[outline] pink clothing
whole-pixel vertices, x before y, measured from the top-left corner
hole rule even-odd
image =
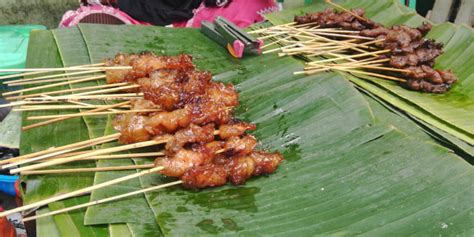
[[[263,15],[270,12],[277,11],[278,9],[277,5],[274,0],[233,0],[230,4],[225,7],[221,8],[206,8],[203,3],[195,12],[194,17],[188,21],[174,24],[174,26],[181,27],[201,27],[201,21],[214,21],[217,16],[221,16],[229,20],[234,23],[238,26],[244,28],[249,26],[257,22],[260,22],[264,20]]]
[[[264,20],[263,15],[270,12],[277,11],[278,8],[274,0],[234,0],[225,7],[219,8],[206,8],[203,3],[199,8],[194,11],[194,17],[186,22],[180,22],[173,24],[176,27],[193,27],[200,28],[202,21],[214,21],[217,16],[222,16],[234,23],[238,26],[244,28],[256,23]],[[78,10],[65,12],[59,26],[59,28],[74,26],[81,22],[87,16],[102,14],[108,15],[117,19],[125,24],[139,24],[150,25],[149,23],[137,21],[124,12],[112,7],[97,5],[91,6],[81,6]]]
[[[64,14],[58,28],[62,28],[74,26],[81,22],[85,17],[93,15],[102,14],[108,15],[115,18],[119,21],[123,22],[125,24],[140,24],[149,25],[151,24],[138,21],[134,19],[124,12],[112,7],[100,5],[94,5],[92,6],[81,6],[78,10],[72,11],[74,10],[68,11]]]

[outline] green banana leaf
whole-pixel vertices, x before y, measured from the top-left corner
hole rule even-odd
[[[10,113],[5,117],[3,121],[0,122],[0,131],[2,131],[0,134],[0,147],[6,147],[12,149],[18,149],[19,147],[20,142],[21,126],[21,112],[10,111]]]
[[[279,111],[278,108],[273,108],[274,104],[269,104],[269,99],[265,97],[258,99],[259,93],[257,92],[263,93],[261,88],[277,88],[282,87],[286,89],[291,88],[307,96],[308,93],[303,93],[305,91],[300,88],[295,88],[291,83],[294,78],[291,74],[291,72],[297,69],[301,69],[301,65],[295,64],[295,68],[293,69],[283,62],[291,62],[291,60],[287,61],[284,60],[280,61],[272,57],[271,57],[266,60],[261,58],[254,59],[254,61],[246,61],[241,64],[246,64],[248,68],[244,70],[241,67],[239,72],[228,72],[222,75],[216,77],[216,79],[230,81],[237,83],[244,79],[248,80],[248,88],[242,88],[242,84],[238,84],[239,90],[242,90],[242,97],[243,107],[240,111],[246,111],[250,113],[257,111],[261,111],[265,108],[275,113],[275,111]],[[151,207],[155,207],[158,213],[163,213],[158,216],[158,221],[162,227],[164,232],[169,234],[182,235],[192,233],[207,233],[206,230],[211,232],[215,231],[219,232],[223,232],[227,231],[232,232],[233,225],[235,228],[236,222],[225,218],[217,219],[219,218],[214,216],[223,216],[226,214],[212,213],[208,213],[207,216],[211,216],[218,220],[208,219],[202,219],[197,218],[200,222],[196,222],[193,220],[185,219],[183,220],[177,217],[173,218],[172,212],[176,215],[177,212],[179,217],[186,214],[187,212],[184,213],[178,212],[188,209],[189,203],[193,200],[189,193],[185,191],[186,195],[186,205],[176,205],[176,200],[181,196],[177,196],[171,195],[170,197],[166,197],[162,191],[155,196],[156,203]],[[230,200],[237,202],[233,206],[253,207],[253,205],[247,204],[247,198],[244,199],[243,204],[239,203],[240,200],[234,200],[237,198],[226,199],[226,197],[231,196],[236,196],[236,194],[232,192],[226,196],[221,199],[223,200],[227,200],[226,203],[232,203]],[[339,88],[343,87],[339,84],[333,82],[337,79],[325,80],[332,83],[325,84],[326,87],[322,87],[321,85],[317,84],[321,89],[322,92],[329,91],[334,91],[334,87],[335,88]],[[274,97],[279,97],[275,95],[278,95],[284,98],[281,99],[287,100],[285,102],[291,105],[297,105],[297,109],[301,109],[301,107],[298,107],[299,103],[292,103],[288,101],[289,99],[284,95],[275,91],[270,91],[266,92]],[[193,223],[197,224],[193,227],[188,229],[182,230],[182,228],[171,228],[166,226],[169,225],[178,227],[177,223]],[[404,136],[397,131],[392,131],[391,129],[383,130],[384,132],[378,133],[379,129],[376,129],[372,135],[376,134],[378,135],[383,134],[386,132],[390,134],[394,133],[398,135],[398,139],[403,139]],[[177,209],[162,211],[169,203],[173,203],[172,207]],[[252,101],[252,105],[255,105],[251,109],[247,107],[245,109],[246,100]],[[252,77],[254,74],[258,74],[263,72],[268,73],[264,76],[254,78]],[[261,128],[257,131],[257,135],[262,130],[269,127],[270,131],[272,127],[269,125],[263,127],[260,125]],[[199,209],[195,211],[188,213],[190,217],[191,216],[196,216],[196,212],[199,213]],[[379,136],[368,136],[369,138],[365,137],[366,142],[371,140]],[[252,121],[253,119],[250,117],[246,116],[246,113],[241,114],[242,117]],[[313,94],[319,95],[314,88],[310,87],[309,91],[313,92]],[[349,117],[355,120],[356,116],[337,116],[337,113],[335,117],[342,117],[340,118]],[[323,119],[321,120],[319,126],[327,126]],[[101,38],[97,31],[92,31],[97,38]],[[435,149],[435,150],[439,148],[437,145],[426,145]],[[245,190],[243,195],[247,196],[247,194],[244,194],[250,192],[250,197],[253,191],[255,190],[250,189],[250,191],[245,192]],[[372,119],[367,119],[364,124],[370,124],[372,121]],[[157,176],[155,180],[155,178],[150,177],[151,182],[158,180],[160,179]],[[305,82],[300,83],[306,87],[307,87],[309,83],[306,80]],[[306,97],[302,96],[302,97],[310,102],[315,101]],[[298,122],[302,123],[300,128],[306,128],[305,124],[300,121]],[[181,231],[187,231],[182,233],[169,232],[172,231]],[[343,122],[333,123],[338,125],[338,129]],[[265,117],[258,114],[258,113],[253,116],[258,116],[258,118]],[[230,192],[225,189],[220,191],[216,193],[221,193],[226,191]],[[203,199],[209,198],[210,195],[206,194]],[[107,27],[102,27],[101,30],[105,32]],[[236,216],[233,212],[232,214],[227,214],[227,216]],[[272,141],[279,139],[269,138],[267,139]],[[182,197],[184,192],[178,189]],[[219,194],[210,196],[213,197],[220,197]],[[298,114],[297,118],[299,119],[303,117],[299,114]],[[286,126],[278,125],[285,130]],[[163,199],[164,197],[166,201],[162,201],[158,202],[158,200]],[[124,30],[120,30],[121,34],[125,34]],[[139,30],[137,30],[134,35],[138,35]],[[267,101],[268,104],[262,103],[263,101]],[[458,160],[458,162],[461,162],[465,165],[462,160]],[[110,32],[104,35],[112,35]],[[323,113],[324,111],[321,111],[323,114],[330,114],[332,113]],[[101,43],[100,42],[96,42],[93,45]],[[255,201],[254,199],[250,198],[250,201]],[[84,34],[87,40],[88,35]],[[396,157],[400,154],[395,154],[394,157]],[[219,210],[218,212],[224,212],[226,211]],[[268,62],[274,62],[273,67],[272,64]],[[337,138],[337,133],[333,135]],[[335,139],[325,138],[331,140],[337,140]],[[468,164],[465,168],[469,169]],[[111,45],[109,46],[113,48],[115,46]],[[341,83],[344,83],[340,77]],[[259,122],[259,119],[256,119],[256,122]],[[269,124],[275,124],[273,121]],[[195,208],[196,205],[190,205]],[[102,46],[103,49],[108,47]],[[280,66],[282,65],[287,65],[284,67]],[[330,121],[335,119],[327,119]],[[265,144],[265,140],[261,141]],[[447,154],[447,150],[443,151]],[[333,86],[328,88],[328,85]],[[421,144],[417,144],[416,148],[417,147]],[[262,71],[262,64],[264,69]],[[362,124],[358,126],[363,127]],[[297,149],[293,147],[292,150]],[[209,202],[207,199],[205,203]],[[270,146],[273,147],[279,147],[277,146]],[[116,42],[113,39],[112,42]],[[97,48],[101,48],[98,45]],[[333,76],[338,74],[332,74]],[[261,79],[265,77],[265,80]],[[333,89],[327,89],[332,87]],[[316,128],[315,131],[319,131]],[[274,133],[273,129],[271,133]],[[427,157],[427,163],[429,160]],[[213,224],[215,220],[216,224]],[[229,229],[226,229],[226,225]],[[159,203],[162,205],[155,204]],[[313,141],[316,143],[318,141]],[[274,69],[276,68],[281,70]],[[346,85],[347,88],[347,84],[342,84]],[[258,182],[259,180],[254,181]],[[94,50],[90,50],[91,52]],[[358,133],[356,137],[358,137]],[[387,144],[391,144],[390,142]],[[232,188],[229,190],[233,190]],[[216,206],[217,208],[220,206]],[[324,134],[323,132],[320,133]],[[364,140],[363,138],[360,139]]]
[[[45,126],[21,132],[20,154],[26,154],[47,149],[51,147],[59,146],[89,139],[87,127],[85,125],[82,118],[76,118],[57,123],[53,126]],[[23,195],[25,203],[29,203],[44,199],[60,192],[66,192],[89,186],[93,183],[93,174],[85,174],[69,175],[27,176],[22,177],[23,182],[27,184],[26,192]],[[27,60],[27,67],[63,67],[57,47],[50,31],[32,31],[30,39]],[[36,115],[44,115],[66,113],[71,113],[71,111],[60,112],[56,111],[44,111],[38,112],[35,111],[23,113],[23,126],[33,123],[25,117]],[[82,162],[73,166],[77,167],[93,166],[94,162]],[[69,87],[61,87],[64,89]]]
[[[68,29],[54,30],[53,33],[64,65],[67,66],[90,64],[91,62],[88,51],[81,33],[77,27]],[[153,223],[153,214],[147,206],[146,201],[143,196],[139,196],[122,202],[121,204],[131,208],[127,215],[120,215],[121,219],[114,223],[123,223],[129,221],[130,217],[137,216],[132,210],[137,211],[142,207],[141,212],[144,220]],[[90,137],[93,138],[105,135],[108,133],[115,133],[112,128],[110,132],[105,131],[106,126],[103,124],[109,124],[114,116],[97,116],[93,117],[85,117],[84,120],[88,129]],[[107,195],[117,195],[126,191],[135,191],[141,187],[138,179],[112,186],[107,190],[116,190],[107,193]],[[119,171],[117,172],[97,172],[94,179],[94,184],[100,183],[126,175],[135,171]],[[98,167],[116,166],[125,165],[130,165],[135,164],[130,160],[103,160],[96,163]],[[79,86],[91,86],[99,84],[105,84],[104,80],[100,81],[94,81],[80,84]],[[98,196],[92,193],[91,200],[107,198],[103,196]],[[119,144],[113,143],[106,146],[116,146]],[[93,224],[101,224],[98,222],[93,222]],[[100,213],[103,210],[96,210]],[[159,232],[159,228],[156,225],[156,228]],[[91,222],[86,219],[86,223]],[[100,148],[104,148],[105,145]]]
[[[148,207],[152,209],[156,221],[165,235],[181,236],[218,234],[237,235],[288,235],[305,236],[319,234],[330,235],[440,235],[473,234],[472,220],[473,168],[461,158],[423,136],[406,132],[418,129],[414,124],[401,125],[386,114],[380,115],[383,108],[362,96],[341,74],[327,73],[311,76],[293,76],[291,72],[302,69],[303,65],[293,59],[271,56],[252,57],[239,61],[230,59],[224,50],[199,34],[197,30],[181,30],[153,27],[80,25],[80,29],[93,62],[97,62],[120,51],[135,52],[145,49],[160,53],[190,52],[197,55],[195,59],[200,68],[218,73],[215,79],[236,84],[241,94],[241,106],[238,112],[239,117],[259,124],[254,134],[261,140],[261,148],[282,151],[286,160],[274,175],[251,180],[247,185],[239,187],[228,186],[194,192],[176,187],[145,195]],[[99,219],[104,223],[113,223],[128,211],[124,206],[112,203],[103,212],[84,218]],[[128,230],[136,236],[153,236],[153,230],[146,231],[148,226],[127,223]],[[139,180],[143,187],[170,181],[156,174]],[[29,195],[33,198],[60,189],[45,189]],[[52,49],[44,48],[44,43],[31,46],[44,54]],[[124,230],[124,226],[111,225],[108,229],[116,233]],[[70,217],[56,216],[56,222],[66,223]],[[38,136],[30,140],[33,144],[46,137]],[[79,228],[83,221],[75,221],[72,228]],[[106,196],[105,190],[99,190],[93,194]],[[89,127],[83,126],[84,132],[90,135]],[[54,133],[59,138],[64,138],[65,133]]]
[[[60,234],[56,225],[54,222],[53,217],[44,217],[46,218],[41,218],[36,221],[36,236],[39,237],[60,237]],[[37,214],[43,214],[47,213],[51,211],[49,208],[45,207],[36,211]]]
[[[107,225],[103,225],[87,226],[83,225],[84,217],[84,211],[74,211],[66,213],[60,214],[53,217],[59,232],[61,236],[79,237],[84,236],[95,236],[99,237],[104,236],[109,236],[109,231]],[[53,211],[85,203],[89,201],[89,196],[82,196],[84,197],[73,198],[62,201],[56,202],[49,204],[49,208]]]
[[[436,68],[450,69],[459,77],[459,81],[448,93],[440,95],[420,93],[407,90],[394,83],[368,77],[377,87],[369,86],[358,78],[347,76],[356,84],[394,105],[421,120],[462,140],[470,146],[474,146],[474,124],[471,120],[474,116],[474,70],[471,66],[473,62],[474,48],[474,34],[473,29],[465,26],[457,26],[450,24],[437,25],[427,36],[445,44],[445,53],[436,59]],[[348,8],[362,7],[366,9],[366,15],[371,19],[386,25],[403,24],[414,26],[420,25],[425,20],[401,5],[397,0],[385,0],[383,1],[345,1],[341,4]],[[293,9],[276,14],[272,14],[266,17],[274,24],[286,23],[292,21],[295,15],[324,10],[328,5],[320,2],[304,8]]]

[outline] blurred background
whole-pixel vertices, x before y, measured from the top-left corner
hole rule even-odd
[[[79,0],[0,0],[0,25],[11,24],[38,24],[47,26],[49,28],[56,28],[62,16],[67,10],[76,9],[79,5]],[[429,18],[435,22],[443,22],[448,20],[452,22],[456,21],[456,16],[460,13],[459,9],[464,9],[468,6],[474,12],[474,0],[401,0],[409,6],[415,6],[418,13]],[[277,1],[282,1],[283,7],[291,7],[303,5],[313,0],[279,0]],[[466,22],[456,22],[458,23],[468,23]],[[472,24],[472,18],[469,23]],[[313,1],[323,1],[321,0],[314,0]],[[435,7],[434,11],[430,12]],[[469,13],[467,18],[470,18]]]

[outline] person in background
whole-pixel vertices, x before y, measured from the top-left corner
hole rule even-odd
[[[202,3],[199,8],[194,11],[194,17],[187,21],[175,24],[175,26],[196,27],[201,27],[201,22],[206,21],[213,22],[217,16],[224,17],[234,23],[238,26],[244,28],[256,23],[264,20],[263,15],[271,12],[278,11],[278,6],[274,0],[234,0],[230,1],[224,0],[205,0],[203,5]]]
[[[169,25],[175,22],[184,21],[193,17],[193,10],[197,8],[202,2],[202,0],[82,0],[83,5],[102,5],[111,6],[119,9],[138,21],[145,22],[155,25],[162,26]]]
[[[176,27],[200,27],[202,21],[212,21],[218,16],[222,16],[233,22],[241,27],[246,27],[252,24],[263,20],[262,15],[269,12],[276,11],[278,8],[274,0],[81,0],[84,5],[102,5],[115,7],[124,12],[136,20],[154,25],[163,26],[172,24]]]

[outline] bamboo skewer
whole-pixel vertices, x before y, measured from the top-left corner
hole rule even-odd
[[[65,85],[73,84],[82,82],[95,80],[104,78],[107,76],[103,75],[100,75],[102,76],[96,76],[90,77],[74,80],[46,85],[23,89],[14,91],[8,92],[1,94],[4,96],[22,93],[22,92],[26,92],[54,87]]]
[[[24,175],[35,175],[56,174],[74,173],[93,172],[115,171],[133,170],[142,169],[149,169],[155,167],[155,165],[153,164],[147,164],[145,165],[141,165],[119,166],[107,167],[85,168],[63,169],[42,170],[24,171],[19,174]]]
[[[90,104],[78,101],[70,100],[72,101],[68,101],[69,103],[77,105],[87,106],[91,106],[93,104]],[[119,106],[120,107],[108,108],[107,107],[107,111],[117,111],[119,110],[113,108],[122,108],[122,106]],[[104,105],[101,107],[99,108],[103,108],[109,105]],[[122,105],[125,106],[131,106],[127,104],[126,105]],[[130,102],[131,104],[131,101]]]
[[[41,74],[47,73],[49,71],[37,71],[33,72],[29,72],[17,74],[13,74],[2,76],[1,75],[0,80],[4,79],[8,79],[11,78],[27,76]],[[82,65],[76,66],[72,66],[75,67],[87,67],[85,66],[93,67],[106,65],[103,63],[97,63],[99,64]]]
[[[339,70],[348,72],[354,74],[361,74],[366,75],[383,78],[386,79],[400,82],[405,83],[406,83],[406,80],[401,78],[390,76],[385,75],[377,73],[375,73],[364,71],[357,70],[343,69],[339,69]]]
[[[380,40],[376,40],[363,43],[359,44],[359,46],[363,46],[368,45],[379,42],[384,41],[384,39],[378,39]],[[315,54],[311,54],[308,56],[318,56],[324,54],[326,52],[334,52],[331,50],[327,51],[326,51],[319,53]],[[354,47],[348,46],[343,46],[338,50],[345,49],[351,49]]]
[[[24,131],[34,128],[47,125],[53,123],[70,119],[69,117],[61,117],[63,118],[58,118],[45,121],[22,127],[23,132]],[[125,101],[127,102],[124,102],[108,106],[104,106],[104,107],[91,110],[88,112],[98,112],[108,110],[114,108],[120,107],[124,105],[127,105],[131,103],[130,101]]]
[[[356,14],[340,5],[334,3],[330,0],[326,0],[325,2],[329,4],[346,12],[347,12],[355,17],[360,20],[365,21],[366,21],[366,19],[362,17],[357,14]]]
[[[0,108],[13,107],[22,105],[31,104],[46,104],[51,102],[36,102],[22,101],[18,101],[16,102],[11,102],[7,104],[0,104]]]
[[[0,213],[0,218],[11,214],[20,212],[52,203],[53,202],[65,199],[72,197],[86,194],[98,189],[102,188],[119,183],[136,178],[150,174],[154,173],[163,169],[163,167],[156,167],[151,169],[143,171],[116,179],[99,184],[68,193],[49,198],[45,200],[34,203],[6,211]]]
[[[55,152],[36,157],[29,159],[25,159],[18,161],[14,163],[7,164],[2,166],[2,169],[5,169],[18,166],[21,165],[38,161],[46,159],[57,156],[84,149],[93,146],[98,145],[117,140],[117,138],[111,138],[109,139],[100,141],[89,144],[84,145],[69,149]]]
[[[347,66],[339,66],[341,65],[333,66],[321,65],[321,68],[313,70],[308,70],[300,72],[296,72],[294,73],[295,75],[302,74],[314,74],[314,73],[323,71],[328,70],[336,70],[348,72],[354,74],[360,74],[372,76],[390,80],[405,83],[406,81],[407,80],[401,78],[390,76],[385,75],[377,73],[370,72],[358,70],[352,70],[357,68],[357,66],[351,66],[353,67]]]
[[[77,77],[68,77],[49,79],[41,80],[24,82],[18,83],[13,83],[7,85],[11,87],[15,86],[30,85],[35,85],[48,83],[55,82],[61,82],[86,78],[91,76],[79,76]]]
[[[52,95],[65,93],[81,91],[93,89],[99,89],[115,87],[129,85],[129,83],[116,83],[112,84],[107,84],[95,86],[82,87],[78,88],[67,89],[54,91],[45,92],[25,95],[17,96],[6,97],[5,99],[9,100],[20,99],[29,98],[44,95]]]
[[[114,92],[121,91],[129,89],[138,88],[141,86],[136,84],[135,84],[133,85],[129,85],[118,87],[113,88],[109,89],[96,90],[92,91],[84,92],[76,94],[74,95],[78,96],[91,95],[101,94],[105,94],[110,92]]]
[[[342,56],[337,58],[333,58],[316,61],[310,62],[306,64],[310,65],[315,65],[327,62],[331,62],[346,59],[350,59],[362,57],[374,54],[381,54],[390,52],[392,50],[386,49],[388,50],[382,50],[373,52],[369,52],[360,54],[350,55]]]
[[[142,158],[153,158],[162,156],[166,155],[162,152],[141,152],[139,153],[115,154],[116,155],[103,155],[93,156],[83,159],[84,160],[100,160],[117,159],[121,159]],[[88,151],[73,152],[69,152],[63,155],[56,156],[48,159],[46,160],[56,159],[60,159],[65,158],[76,155],[83,154],[94,151],[92,150],[86,150]]]
[[[131,69],[134,67],[128,66],[110,66],[108,67],[79,67],[59,68],[34,68],[14,69],[0,69],[0,72],[47,72],[66,71],[74,71],[99,70],[103,71],[108,70],[124,70]]]
[[[116,111],[96,112],[83,112],[71,114],[48,115],[42,116],[32,116],[27,118],[27,120],[41,120],[46,119],[65,118],[70,118],[88,116],[93,116],[106,115],[117,114],[138,113],[143,113],[158,112],[162,110],[156,109],[143,109],[141,110],[120,110]]]
[[[39,84],[49,82],[65,81],[66,80],[78,79],[88,77],[85,75],[77,77],[59,77],[61,76],[68,76],[85,74],[89,74],[99,72],[103,72],[99,70],[94,70],[92,71],[86,71],[82,72],[68,73],[53,75],[35,78],[31,78],[18,80],[8,81],[7,81],[2,84],[6,84],[9,86],[30,85],[35,84]]]
[[[90,157],[95,156],[108,154],[117,152],[139,148],[152,146],[166,143],[170,139],[166,138],[164,138],[157,140],[153,140],[141,142],[109,148],[106,148],[97,150],[93,150],[89,152],[83,153],[65,158],[60,160],[58,159],[42,163],[14,169],[9,172],[13,174],[18,173],[23,171],[34,170],[50,166],[62,164],[75,161],[83,160]],[[215,130],[214,135],[218,135],[221,133]],[[220,150],[216,152],[219,153],[223,152],[225,150]],[[34,158],[31,158],[30,161],[33,161]]]
[[[181,184],[183,182],[181,181],[174,181],[176,182],[171,182],[169,183],[151,187],[135,191],[130,192],[123,194],[90,202],[62,209],[35,216],[24,218],[23,221],[25,222],[41,218],[59,214],[88,207],[109,202],[121,199],[140,194],[149,192],[154,191],[168,187]]]
[[[4,169],[33,162],[36,161],[53,157],[61,155],[86,148],[105,143],[117,140],[122,134],[118,133],[113,134],[85,141],[63,146],[29,154],[13,158],[7,160],[1,161],[2,169]]]
[[[26,101],[46,101],[57,102],[61,101],[78,100],[103,100],[107,101],[114,100],[127,100],[135,98],[141,98],[143,97],[143,93],[126,93],[122,94],[116,94],[94,95],[83,95],[85,96],[73,95],[58,96],[50,97],[52,96],[46,97],[38,97],[28,98],[24,100]]]
[[[10,170],[10,173],[13,174],[19,173],[25,171],[34,170],[47,167],[66,163],[81,160],[87,158],[91,156],[99,155],[108,154],[115,152],[123,151],[133,149],[152,146],[161,144],[166,143],[169,139],[163,139],[161,140],[154,140],[125,145],[117,147],[108,148],[97,150],[92,152],[71,157],[66,158],[59,160],[54,160],[42,163],[19,168]]]
[[[343,38],[359,39],[370,40],[374,40],[374,38],[367,37],[363,36],[354,35],[338,34],[333,33],[319,32],[313,32],[318,35],[329,36],[333,36]]]
[[[332,42],[337,43],[335,44],[340,44],[348,46],[353,46],[353,49],[362,53],[370,53],[366,51],[358,48],[356,47],[358,46],[357,44],[349,43],[342,41],[335,40],[325,37],[309,32],[305,31],[302,29],[295,29],[299,32],[301,32],[305,33],[310,37],[317,38],[323,41]],[[379,56],[375,54],[374,56]]]
[[[65,150],[85,145],[94,143],[100,141],[104,141],[109,139],[112,138],[118,139],[119,138],[121,134],[119,133],[109,135],[105,136],[84,141],[79,142],[58,147],[55,147],[41,151],[37,152],[12,158],[5,160],[0,161],[0,165],[11,163],[21,160],[27,159],[42,155],[48,154],[54,152]]]
[[[23,106],[17,109],[13,109],[13,111],[37,111],[56,110],[60,110],[79,109],[89,109],[102,108],[106,106],[107,105],[95,105],[90,104],[86,105],[55,105],[27,106]],[[131,107],[129,106],[123,106],[118,108],[124,108],[126,109]]]

